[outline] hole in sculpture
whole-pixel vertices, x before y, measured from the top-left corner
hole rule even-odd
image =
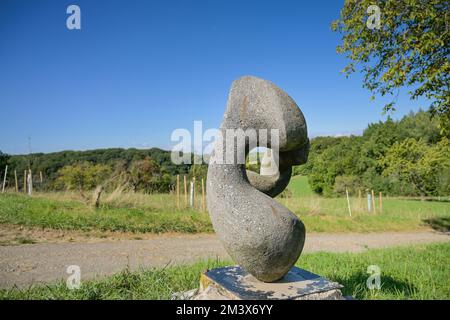
[[[251,150],[248,154],[246,160],[246,170],[252,171],[261,175],[265,175],[267,176],[274,175],[278,173],[278,168],[277,161],[276,157],[271,149],[266,147],[256,147]]]

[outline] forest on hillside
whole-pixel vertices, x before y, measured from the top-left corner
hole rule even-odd
[[[366,128],[361,136],[335,137],[318,137],[311,139],[311,148],[307,164],[294,168],[294,174],[308,175],[311,188],[317,193],[330,196],[345,193],[346,188],[353,194],[369,189],[391,195],[418,196],[448,196],[450,179],[450,153],[448,136],[442,134],[439,125],[439,120],[430,116],[429,112],[421,111],[416,113],[412,112],[397,122],[389,118],[383,122],[371,124]]]
[[[7,155],[0,152],[0,171],[4,172],[5,165],[9,166],[7,179],[11,187],[15,182],[14,170],[17,174],[19,188],[22,188],[24,179],[24,171],[32,170],[34,184],[41,190],[55,190],[70,189],[89,190],[109,179],[117,178],[115,183],[109,183],[116,186],[119,181],[127,180],[134,191],[155,192],[168,192],[175,176],[179,174],[187,174],[190,170],[191,165],[176,165],[172,163],[170,151],[163,150],[158,148],[144,149],[134,149],[111,148],[83,151],[65,151],[50,153],[35,153],[27,155]],[[43,176],[42,185],[40,181],[40,175],[41,171]]]

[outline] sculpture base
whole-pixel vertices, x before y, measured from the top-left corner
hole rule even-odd
[[[281,280],[271,283],[262,282],[258,280],[238,266],[230,266],[211,270],[202,274],[200,280],[200,289],[190,299],[203,300],[230,299],[233,300],[268,300],[272,299],[279,300],[338,300],[345,299],[340,291],[341,285],[335,282],[332,282],[320,276],[294,266]]]

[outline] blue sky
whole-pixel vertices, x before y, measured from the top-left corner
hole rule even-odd
[[[217,128],[220,124],[231,82],[242,75],[255,75],[274,82],[294,98],[305,115],[310,136],[361,133],[368,123],[385,119],[381,112],[385,99],[370,100],[370,93],[361,87],[361,77],[358,73],[347,79],[340,72],[347,60],[334,51],[341,37],[330,30],[330,22],[337,18],[343,1],[184,0],[180,1],[65,1],[61,0],[47,1],[1,0],[0,8],[0,150],[9,154],[28,153],[28,137],[31,137],[32,152],[47,152],[71,149],[78,150],[109,147],[160,147],[168,149],[173,144],[170,140],[171,132],[178,127],[193,130],[193,120],[202,120],[204,129]],[[81,30],[66,29],[67,7],[76,3],[81,9]],[[424,105],[409,100],[404,89],[400,94],[395,119]]]

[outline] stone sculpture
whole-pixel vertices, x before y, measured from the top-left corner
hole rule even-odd
[[[282,278],[292,267],[298,259],[302,251],[305,239],[305,228],[302,222],[285,207],[272,198],[282,192],[290,181],[293,165],[305,164],[309,150],[309,142],[306,124],[303,114],[291,97],[271,82],[254,77],[246,76],[234,81],[231,88],[222,124],[220,129],[223,139],[215,144],[215,148],[210,160],[207,179],[207,203],[213,226],[230,256],[245,270],[259,280],[266,282],[273,282]],[[278,166],[278,172],[271,175],[260,175],[254,172],[246,171],[245,164],[238,161],[237,155],[231,163],[224,159],[231,151],[236,156],[240,151],[235,139],[226,139],[226,130],[253,129],[258,132],[258,145],[267,138],[267,147],[273,149],[273,154]],[[265,138],[260,135],[261,129],[278,129],[278,139],[269,136]],[[245,156],[251,151],[248,139],[245,139]]]

